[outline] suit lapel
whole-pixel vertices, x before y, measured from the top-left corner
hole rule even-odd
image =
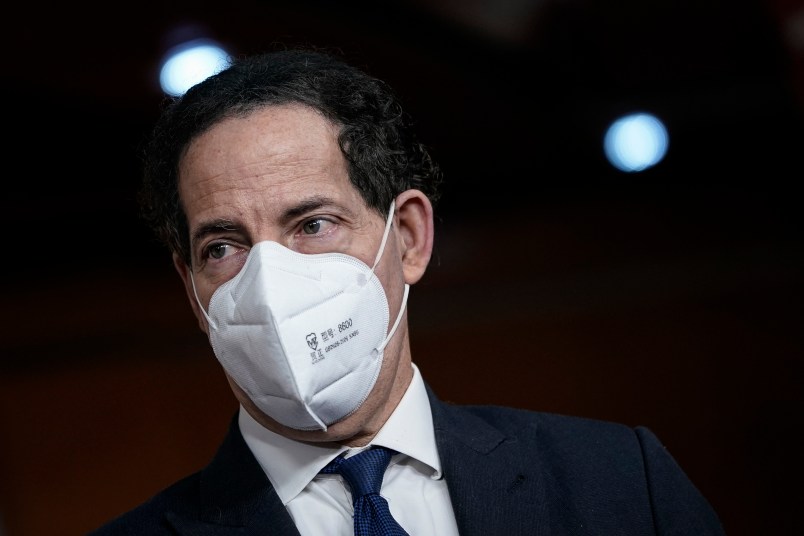
[[[476,415],[465,410],[439,401],[428,387],[438,450],[460,534],[466,536],[497,534],[540,534],[539,528],[548,526],[544,486],[539,480],[535,469],[525,465],[520,443]]]
[[[167,520],[179,534],[206,535],[258,535],[299,536],[299,532],[261,467],[242,438],[235,416],[232,420],[227,436],[212,461],[202,472],[199,485],[200,507],[198,511],[182,512],[170,512],[166,514]]]

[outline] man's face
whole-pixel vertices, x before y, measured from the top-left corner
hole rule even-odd
[[[385,223],[383,216],[368,208],[348,178],[346,162],[338,146],[336,128],[315,111],[301,106],[282,105],[262,108],[244,117],[229,118],[215,125],[192,143],[179,165],[179,191],[189,224],[192,264],[190,268],[174,256],[202,330],[208,333],[208,326],[191,293],[193,280],[200,304],[207,310],[214,291],[240,271],[252,246],[261,241],[274,241],[300,253],[340,252],[356,257],[371,267],[380,245]],[[234,381],[228,379],[237,398],[259,422],[270,429],[292,438],[316,441],[341,440],[367,433],[385,413],[393,395],[406,387],[410,379],[410,357],[407,342],[407,323],[403,322],[385,350],[380,376],[366,403],[347,419],[331,426],[327,432],[304,432],[283,427],[258,410]],[[394,224],[384,253],[375,273],[384,286],[392,316],[399,310],[405,280],[399,234]]]

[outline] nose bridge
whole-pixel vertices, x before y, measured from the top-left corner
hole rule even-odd
[[[274,211],[265,206],[265,201],[261,198],[251,210],[252,214],[249,226],[249,236],[252,246],[258,243],[268,241],[278,243],[289,248],[289,238],[284,235],[282,227],[278,221]],[[253,195],[261,197],[267,195],[266,191]]]

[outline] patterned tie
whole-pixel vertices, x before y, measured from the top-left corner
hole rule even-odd
[[[352,494],[354,510],[354,530],[355,536],[409,536],[391,515],[386,499],[379,495],[385,470],[391,458],[395,451],[382,447],[373,447],[349,458],[338,457],[321,470],[321,473],[334,473],[341,474],[348,484]]]

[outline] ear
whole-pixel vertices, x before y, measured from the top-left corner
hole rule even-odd
[[[396,199],[395,222],[398,234],[401,239],[400,247],[402,255],[403,271],[406,283],[413,284],[419,281],[424,274],[431,257],[433,247],[434,227],[432,204],[425,194],[419,190],[411,189],[400,194]]]
[[[208,334],[208,327],[206,319],[200,309],[200,305],[196,299],[191,276],[191,272],[192,268],[187,266],[178,254],[173,253],[172,257],[174,266],[182,280],[184,285],[186,294],[190,303],[192,309],[199,323],[199,327],[204,333]]]

